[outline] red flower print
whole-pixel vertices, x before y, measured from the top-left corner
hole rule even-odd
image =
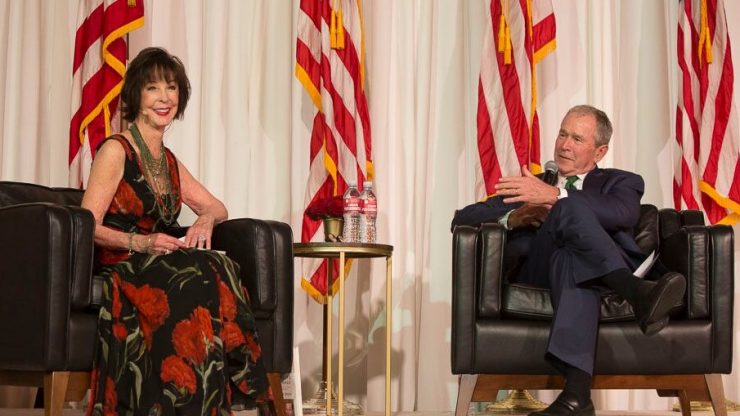
[[[90,388],[88,404],[86,410],[86,415],[91,415],[93,410],[94,405],[96,401],[96,397],[98,388],[98,369],[96,368],[90,372]]]
[[[144,231],[150,232],[153,228],[154,224],[154,219],[149,216],[145,216],[147,217],[143,217],[138,220],[137,224],[136,224],[139,230]]]
[[[238,387],[241,392],[245,394],[249,394],[249,387],[245,378],[239,383]]]
[[[213,331],[211,320],[211,316],[209,310],[199,305],[193,312],[191,316],[193,321],[200,327],[203,336],[207,339],[209,344],[212,345],[214,336]]]
[[[261,349],[260,345],[256,342],[251,334],[247,334],[246,337],[246,342],[249,349],[251,353],[251,359],[255,362],[260,358],[261,354]]]
[[[199,364],[203,362],[207,353],[206,346],[210,344],[211,350],[214,346],[213,341],[213,330],[210,312],[206,308],[198,306],[191,314],[190,319],[185,319],[177,323],[174,328],[172,338],[174,347],[177,355],[190,361],[195,364]]]
[[[241,330],[237,324],[233,322],[225,322],[222,328],[220,333],[220,337],[223,341],[226,352],[229,352],[241,345],[243,345],[246,341],[245,337]]]
[[[112,274],[113,279],[112,284],[112,317],[116,319],[120,317],[122,306],[120,295],[120,286],[121,282],[118,273],[114,272]]]
[[[206,350],[201,331],[199,325],[187,319],[177,322],[174,329],[172,337],[173,345],[178,356],[188,360],[195,364],[199,364],[204,361],[206,354]]]
[[[117,396],[116,387],[115,383],[111,377],[108,377],[106,381],[105,393],[105,402],[103,408],[103,412],[105,416],[117,416]]]
[[[183,390],[187,390],[191,395],[195,393],[196,387],[196,379],[195,374],[192,368],[180,358],[174,355],[171,355],[164,359],[161,369],[160,377],[163,382],[173,382],[178,389]]]
[[[121,181],[115,194],[112,202],[108,211],[109,214],[119,214],[117,213],[132,215],[140,218],[143,214],[143,204],[141,200],[137,195],[136,192],[127,181]]]
[[[113,334],[117,340],[121,341],[125,341],[128,335],[128,333],[127,329],[124,324],[119,322],[113,325],[113,331],[112,329]]]
[[[96,249],[95,254],[98,262],[102,265],[108,265],[115,264],[127,259],[129,255],[127,251],[113,250],[102,248],[99,250]]]
[[[146,284],[138,288],[132,284],[123,281],[122,286],[122,290],[125,295],[139,311],[139,321],[145,340],[148,349],[151,349],[152,337],[152,333],[158,329],[163,324],[170,313],[168,301],[166,294],[163,290],[157,288],[153,288]]]
[[[219,280],[218,284],[219,290],[220,309],[220,313],[224,320],[231,321],[235,319],[237,311],[236,306],[235,300],[235,296],[229,288],[223,281]]]

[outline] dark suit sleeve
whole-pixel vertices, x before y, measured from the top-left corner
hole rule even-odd
[[[573,198],[590,207],[597,217],[604,229],[610,232],[634,228],[638,222],[640,213],[640,200],[644,191],[644,182],[641,176],[633,173],[619,170],[612,170],[607,176],[600,187],[592,188],[586,186],[589,180],[588,176],[583,190],[577,191],[568,191],[568,198]]]
[[[498,196],[494,196],[485,201],[472,204],[456,211],[451,224],[451,229],[458,225],[465,225],[478,226],[483,223],[488,222],[495,222],[511,210],[521,206],[521,203],[511,204],[507,204],[503,202],[502,197]]]

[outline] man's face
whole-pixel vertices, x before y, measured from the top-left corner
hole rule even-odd
[[[570,176],[590,172],[606,153],[608,149],[607,145],[596,146],[597,123],[594,116],[587,114],[568,113],[564,118],[555,144],[554,159],[559,169],[559,173],[564,176]]]

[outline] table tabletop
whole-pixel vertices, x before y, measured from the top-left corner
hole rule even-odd
[[[387,257],[391,256],[393,251],[393,246],[391,245],[372,243],[356,243],[334,242],[311,242],[307,243],[293,243],[293,253],[296,257],[319,258],[329,258],[340,257],[341,253],[347,258],[358,258]]]

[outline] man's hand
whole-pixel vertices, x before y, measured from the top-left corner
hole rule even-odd
[[[504,197],[503,202],[508,203],[522,202],[530,204],[542,204],[551,205],[555,203],[559,194],[559,189],[543,182],[531,173],[526,166],[522,166],[522,176],[502,177],[495,187],[497,194]]]
[[[508,229],[512,229],[530,226],[539,227],[545,220],[549,212],[550,206],[544,205],[526,204],[510,212],[507,222]]]

